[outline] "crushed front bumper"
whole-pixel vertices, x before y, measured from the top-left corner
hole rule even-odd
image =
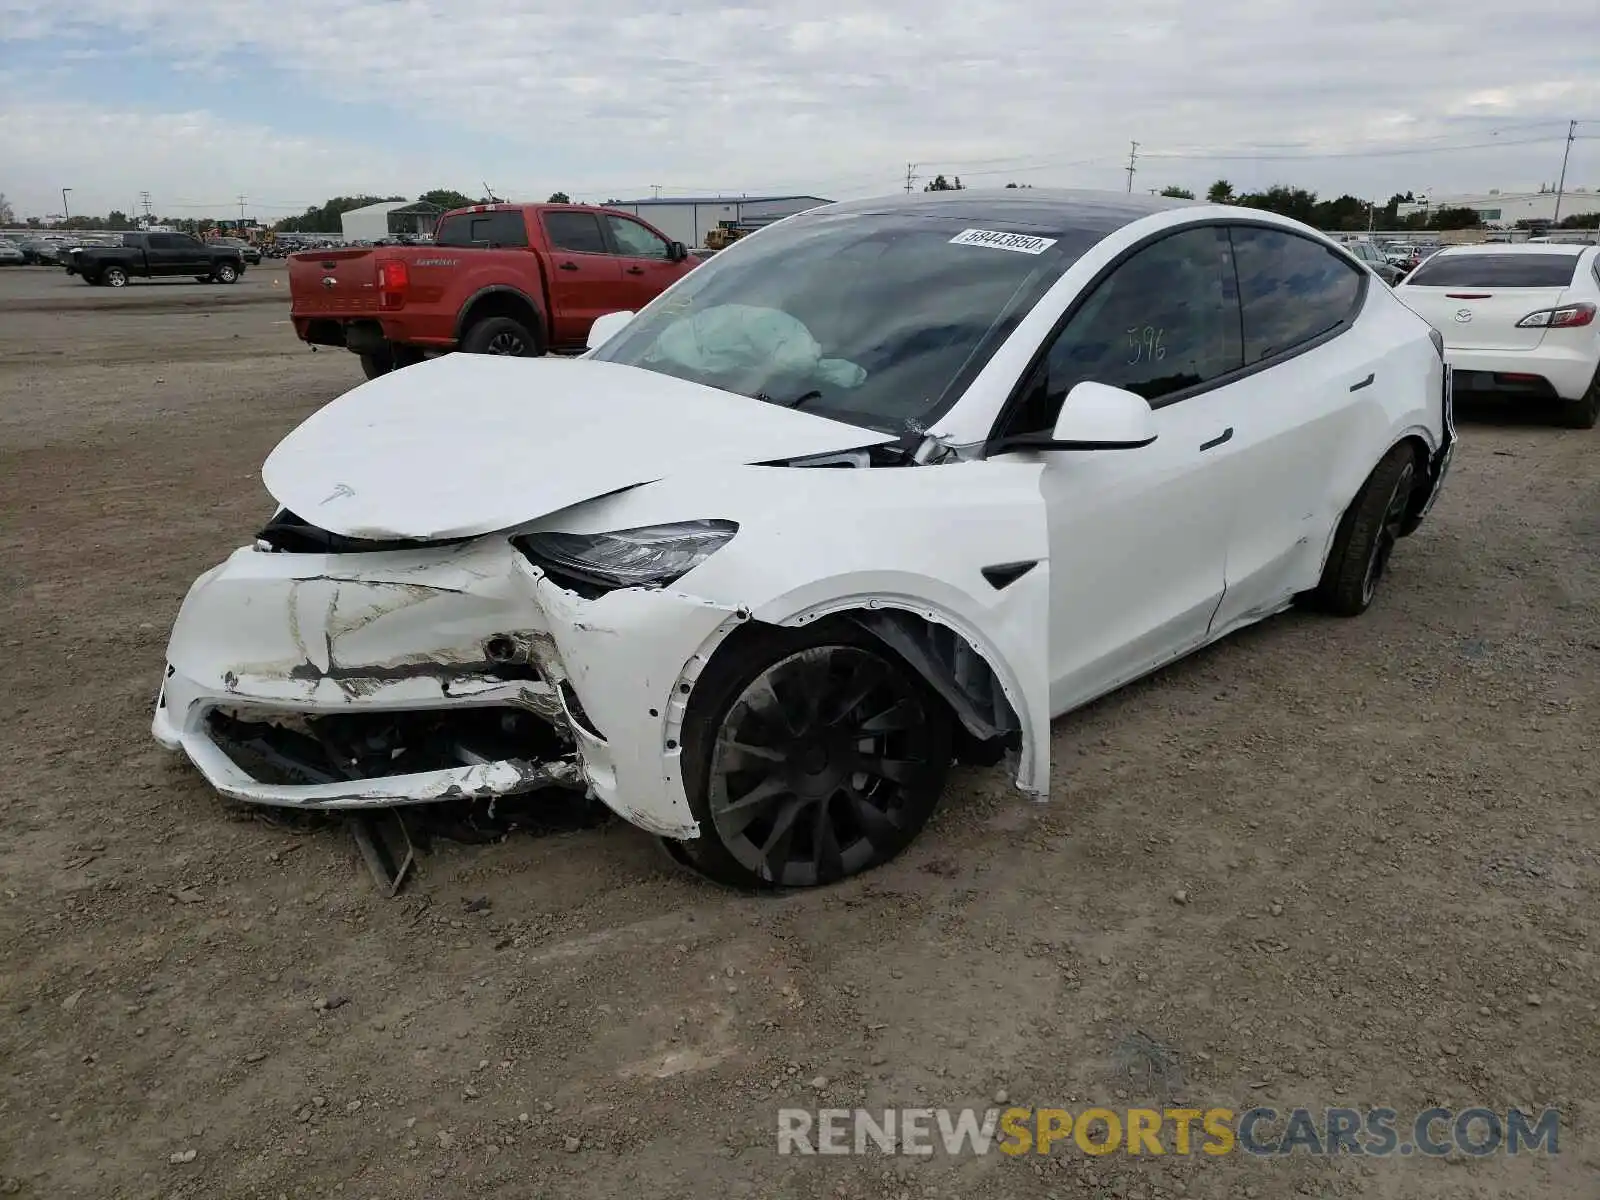
[[[586,786],[619,815],[652,832],[680,838],[697,834],[680,774],[681,724],[690,688],[710,651],[743,616],[678,592],[629,589],[587,599],[558,586],[499,537],[457,545],[364,553],[302,554],[242,548],[194,582],[175,622],[152,732],[163,745],[183,751],[219,792],[242,801],[309,808],[345,809],[508,795],[548,786]],[[401,726],[419,730],[417,743],[383,740]]]

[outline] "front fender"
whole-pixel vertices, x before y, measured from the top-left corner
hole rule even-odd
[[[798,625],[831,613],[879,610],[908,612],[956,631],[989,666],[1019,720],[1024,748],[1017,770],[1018,786],[1041,794],[1048,789],[1050,572],[1047,522],[1037,463],[976,461],[934,466],[859,469],[740,467],[670,478],[570,510],[550,525],[579,533],[710,517],[734,519],[740,530],[730,543],[673,585],[673,589],[771,624]]]

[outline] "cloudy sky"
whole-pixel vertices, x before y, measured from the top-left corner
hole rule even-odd
[[[1568,119],[1580,119],[1567,184],[1600,189],[1600,45],[1593,15],[1568,0],[1456,0],[1448,6],[1401,6],[1382,0],[1152,0],[1120,6],[1071,0],[981,0],[960,4],[896,0],[748,0],[743,5],[686,0],[219,0],[0,0],[0,189],[23,216],[56,213],[66,185],[74,213],[132,209],[147,189],[159,214],[178,216],[245,210],[268,220],[348,192],[414,194],[437,185],[532,200],[558,189],[592,200],[665,193],[789,191],[840,199],[901,188],[908,161],[920,176],[960,174],[971,187],[1009,182],[1123,188],[1130,141],[1140,142],[1136,188],[1204,187],[1223,176],[1241,190],[1280,182],[1383,199],[1394,191],[1531,190],[1557,179]]]

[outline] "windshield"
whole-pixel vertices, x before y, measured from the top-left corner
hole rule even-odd
[[[976,373],[1048,288],[1100,235],[1081,231],[1057,235],[1030,229],[972,230],[970,221],[916,214],[818,214],[794,217],[731,247],[701,265],[592,355],[595,359],[631,365],[895,434],[920,434],[956,401]]]
[[[1517,287],[1562,288],[1572,283],[1579,255],[1540,253],[1514,254],[1466,254],[1432,256],[1405,281],[1412,286],[1461,287]]]

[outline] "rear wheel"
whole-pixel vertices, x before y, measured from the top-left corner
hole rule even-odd
[[[803,629],[760,630],[734,653],[715,658],[696,685],[684,729],[684,780],[701,836],[669,846],[675,856],[717,881],[740,887],[802,887],[830,883],[884,863],[902,851],[921,830],[937,806],[954,749],[950,711],[921,676],[869,634],[844,621],[824,621]]]
[[[1570,428],[1583,429],[1593,429],[1600,421],[1600,369],[1595,375],[1583,397],[1575,401],[1564,401],[1561,413],[1562,424]]]
[[[1404,529],[1417,476],[1417,455],[1408,443],[1393,447],[1371,474],[1340,523],[1321,581],[1313,596],[1316,606],[1337,616],[1356,616],[1367,610],[1387,569],[1390,556]]]
[[[128,279],[126,272],[123,268],[116,266],[109,266],[104,268],[99,277],[99,281],[104,285],[115,288],[120,288],[126,286]]]
[[[465,353],[513,356],[540,356],[543,352],[543,348],[533,333],[518,321],[509,317],[497,316],[484,319],[471,326],[461,340],[460,349]]]
[[[390,344],[377,352],[360,354],[360,359],[364,374],[369,380],[423,361],[425,357],[423,352],[411,346]]]

